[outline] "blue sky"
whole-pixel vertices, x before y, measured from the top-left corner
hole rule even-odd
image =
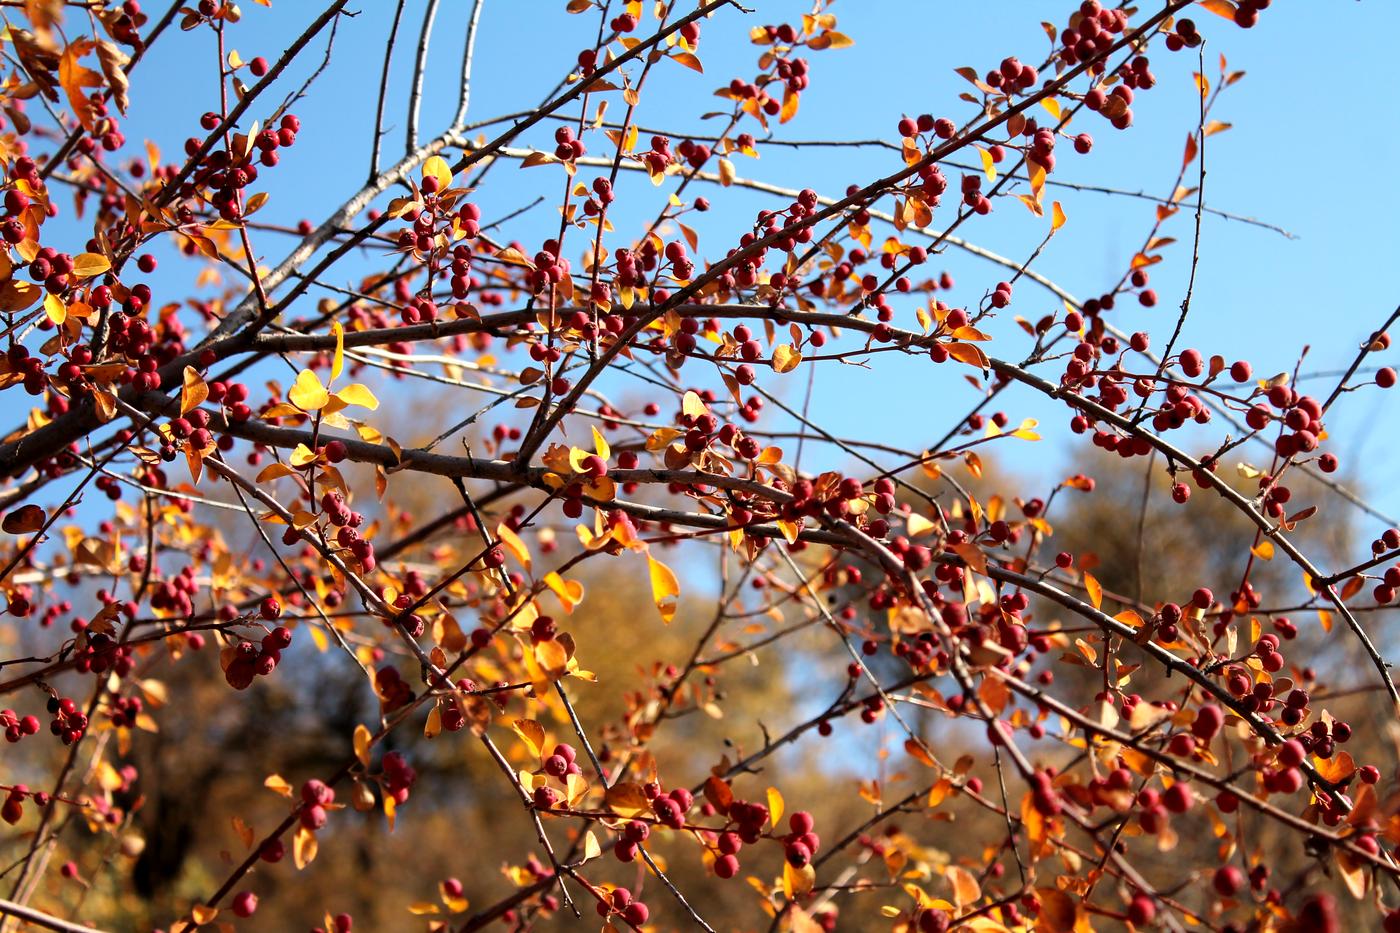
[[[1234,125],[1207,142],[1206,201],[1213,207],[1259,218],[1295,233],[1296,239],[1207,215],[1192,310],[1181,345],[1251,361],[1260,375],[1292,369],[1304,344],[1312,346],[1303,371],[1338,369],[1400,298],[1386,275],[1400,248],[1394,226],[1400,195],[1390,167],[1400,162],[1395,108],[1370,79],[1388,68],[1400,7],[1390,3],[1317,2],[1273,5],[1256,29],[1244,31],[1202,10],[1195,17],[1207,38],[1206,71],[1213,77],[1221,53],[1248,76],[1226,92],[1212,117]],[[1038,60],[1047,48],[1040,19],[1062,23],[1071,3],[906,3],[845,1],[831,6],[855,47],[812,54],[813,80],[797,117],[774,134],[787,139],[891,138],[900,115],[925,111],[965,119],[971,106],[955,99],[967,86],[953,69],[967,64],[984,71],[1009,54]],[[358,16],[341,20],[331,64],[296,110],[304,124],[296,147],[259,182],[273,195],[260,220],[321,219],[364,179],[383,46],[394,6],[388,0],[361,0]],[[812,409],[834,433],[919,447],[942,435],[976,397],[954,368],[882,353],[869,371],[828,363],[819,371]],[[553,86],[597,29],[596,15],[566,16],[562,0],[484,0],[470,117],[478,120],[531,107]],[[1152,56],[1158,87],[1137,96],[1134,128],[1119,133],[1090,113],[1075,122],[1097,141],[1090,157],[1060,149],[1058,178],[1168,194],[1196,116],[1195,53],[1169,54],[1159,48]],[[752,17],[727,8],[706,24],[700,48],[704,76],[667,62],[657,68],[638,114],[641,125],[704,132],[718,122],[695,119],[721,103],[710,92],[733,75],[752,76],[757,50],[743,38],[753,24],[791,20],[808,8],[804,3],[751,0]],[[1117,279],[1151,224],[1153,206],[1145,201],[1059,190],[1069,220],[1034,266],[1079,296],[1095,295]],[[179,123],[214,103],[215,82],[189,63],[190,47],[213,49],[213,38],[202,32],[164,40],[135,74],[127,136],[151,138],[173,153],[194,127]],[[1395,436],[1384,416],[1387,395],[1373,388],[1347,398],[1330,421],[1345,468],[1364,466],[1365,487],[1382,507],[1400,513]],[[781,184],[807,184],[826,195],[891,171],[894,154],[875,150],[765,148],[760,160],[738,159],[740,175]],[[1149,329],[1160,348],[1176,315],[1189,266],[1192,217],[1185,210],[1162,232],[1179,240],[1152,271],[1161,302],[1151,310],[1123,301],[1110,319],[1123,330]],[[1035,447],[1012,441],[1000,448],[1008,466],[1052,479],[1076,471],[1066,412],[1025,394],[1011,394],[1003,406],[1013,418],[1040,417],[1046,439]],[[468,2],[443,2],[431,54],[422,124],[427,134],[451,118]],[[313,18],[318,5],[275,0],[270,10],[249,2],[229,42],[243,57],[274,56]],[[513,163],[496,168],[477,198],[490,219],[560,190],[557,167],[521,171]],[[1008,201],[990,216],[959,231],[974,242],[1011,257],[1028,256],[1047,223]],[[715,210],[698,221],[705,256],[719,257],[767,201],[754,195],[709,191]],[[390,95],[386,160],[402,145],[406,74],[424,3],[409,0]],[[930,268],[947,268],[959,282],[952,298],[970,305],[1005,274],[1003,270],[952,251]],[[557,212],[542,205],[506,231],[533,248],[557,226]],[[1011,311],[1032,319],[1057,308],[1059,300],[1027,283],[1019,287]],[[1019,359],[1028,344],[1006,317],[993,325],[992,353]],[[662,195],[641,181],[622,190],[640,206],[634,218],[652,217]],[[269,265],[279,260],[291,243],[263,234],[255,243]],[[294,88],[321,58],[319,39],[284,84]],[[778,384],[788,399],[799,400],[807,379],[797,374]],[[897,304],[900,323],[913,324],[912,304]],[[545,131],[526,141],[552,147]],[[1212,424],[1199,449],[1221,435]],[[1325,395],[1331,380],[1308,383]]]

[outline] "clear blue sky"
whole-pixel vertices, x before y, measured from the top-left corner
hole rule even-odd
[[[1275,4],[1249,32],[1200,10],[1195,17],[1207,37],[1207,74],[1214,75],[1220,52],[1248,76],[1225,94],[1213,116],[1235,126],[1207,142],[1207,204],[1286,227],[1297,239],[1207,216],[1193,308],[1183,342],[1232,359],[1245,355],[1261,375],[1292,369],[1303,344],[1313,347],[1303,370],[1337,369],[1400,298],[1388,274],[1400,250],[1400,192],[1391,167],[1400,162],[1397,110],[1385,95],[1400,4],[1317,0]],[[892,137],[900,114],[928,111],[964,119],[970,106],[954,99],[967,85],[952,70],[965,64],[984,70],[1008,54],[1038,60],[1047,48],[1039,20],[1063,21],[1070,2],[903,3],[847,0],[832,7],[855,47],[810,55],[814,76],[798,117],[775,134],[789,139]],[[342,19],[331,64],[297,111],[304,123],[297,145],[262,182],[272,197],[264,219],[322,218],[364,178],[382,50],[394,6],[390,0],[360,0],[358,17]],[[835,432],[918,447],[937,438],[976,397],[954,369],[885,354],[869,372],[830,364],[819,374],[812,410]],[[470,117],[478,119],[531,107],[554,85],[597,29],[596,15],[565,16],[563,0],[484,0]],[[1159,86],[1137,98],[1135,127],[1121,134],[1087,113],[1075,125],[1095,136],[1094,154],[1079,158],[1062,146],[1057,177],[1166,194],[1196,118],[1193,53],[1152,55]],[[721,103],[710,92],[733,75],[752,76],[757,49],[743,38],[752,25],[796,18],[809,4],[751,0],[752,17],[727,8],[707,23],[700,50],[705,76],[663,62],[639,112],[642,125],[702,131],[715,125],[695,118]],[[1116,280],[1152,222],[1149,202],[1058,190],[1069,220],[1034,266],[1080,296],[1095,294]],[[213,104],[215,87],[207,69],[188,67],[191,45],[214,55],[212,39],[204,33],[163,41],[135,74],[128,137],[150,137],[172,153],[194,127],[177,123]],[[1349,398],[1329,424],[1342,441],[1334,448],[1351,468],[1365,456],[1365,485],[1381,506],[1400,514],[1396,441],[1384,414],[1388,396],[1372,388]],[[781,184],[806,184],[827,195],[892,170],[892,154],[875,150],[769,149],[757,161],[738,159],[740,174]],[[1121,303],[1111,320],[1125,330],[1148,329],[1164,341],[1184,289],[1193,219],[1185,211],[1163,232],[1179,239],[1153,271],[1161,302],[1152,311]],[[1013,395],[1004,406],[1013,417],[1042,417],[1047,440],[1034,447],[1010,441],[1001,452],[1012,467],[1056,479],[1068,471],[1078,444],[1065,429],[1066,413],[1025,395]],[[427,133],[451,119],[467,1],[443,2],[430,62],[422,126]],[[271,10],[248,2],[230,43],[245,57],[274,56],[314,16],[319,4],[274,0]],[[479,197],[488,219],[559,190],[558,168],[520,170],[514,164],[497,167]],[[1026,256],[1046,226],[1012,201],[960,233],[1006,256]],[[720,257],[764,200],[709,191],[717,208],[700,222],[705,256]],[[392,159],[402,144],[406,70],[421,16],[423,0],[410,0],[404,18],[384,151]],[[1004,273],[987,263],[950,252],[943,264],[959,280],[955,300],[971,304]],[[507,231],[533,247],[558,223],[554,208],[539,208]],[[1059,306],[1054,297],[1027,284],[1018,288],[1012,311],[1033,319]],[[1005,317],[994,326],[993,353],[1019,359],[1026,339]],[[256,244],[270,265],[290,246],[265,235]],[[296,86],[320,58],[319,40],[286,87]],[[652,215],[658,202],[643,183],[634,189]],[[806,379],[793,375],[786,396],[799,400]],[[912,304],[897,319],[912,324]],[[527,139],[544,147],[546,132]],[[1330,380],[1310,384],[1325,394]]]

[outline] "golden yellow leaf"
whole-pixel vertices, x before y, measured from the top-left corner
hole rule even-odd
[[[537,721],[526,719],[518,719],[513,722],[513,729],[527,745],[533,757],[540,759],[544,757],[546,737],[544,728]]]
[[[300,372],[288,394],[289,401],[299,409],[306,412],[316,411],[322,408],[329,402],[330,396],[317,374],[308,369]]]
[[[990,181],[995,182],[998,176],[997,170],[990,151],[981,147],[975,147],[979,153],[986,177]]]
[[[531,556],[527,547],[522,539],[506,524],[500,523],[496,530],[497,541],[502,545],[528,570],[531,565]]]
[[[110,270],[111,266],[109,261],[106,257],[96,253],[84,252],[74,257],[72,274],[79,278],[88,278],[100,275]]]
[[[605,804],[614,813],[627,818],[650,814],[651,810],[649,801],[640,785],[623,781],[608,788],[605,794]]]
[[[770,813],[770,817],[771,825],[777,829],[784,811],[784,800],[777,788],[770,786],[767,790],[767,800]]]
[[[359,383],[351,383],[334,394],[342,403],[366,408],[370,410],[377,410],[379,403],[377,398],[369,388]]]
[[[686,392],[683,397],[682,404],[682,408],[683,414],[697,418],[708,413],[708,408],[697,393],[692,390]]]
[[[364,767],[369,767],[370,761],[372,735],[369,729],[363,724],[358,724],[354,730],[353,739],[353,746],[356,757]]]
[[[67,320],[67,307],[59,296],[46,293],[43,300],[43,306],[48,319],[56,325],[61,325]]]
[[[1066,216],[1060,202],[1057,200],[1052,202],[1052,234],[1065,224]]]
[[[676,610],[676,598],[681,593],[676,575],[668,566],[649,555],[650,577],[654,602],[664,621],[669,624],[674,617]]]
[[[318,851],[318,843],[315,834],[304,826],[298,826],[293,838],[293,845],[294,863],[299,870],[303,868],[314,860]]]
[[[980,885],[971,873],[957,865],[948,865],[945,875],[953,888],[954,901],[960,908],[975,903],[981,898]]]
[[[737,175],[734,165],[728,158],[721,158],[718,163],[718,167],[721,185],[727,187],[732,185]]]
[[[264,786],[285,797],[292,798],[292,786],[284,779],[280,775],[272,774],[267,777],[264,782]]]
[[[775,348],[773,355],[773,367],[776,373],[787,373],[797,367],[802,361],[802,354],[789,344],[782,344]]]
[[[336,342],[331,371],[331,377],[332,381],[338,378],[343,370],[344,352],[344,330],[342,324],[338,321],[333,321],[331,327],[332,332],[335,336]]]
[[[435,178],[441,191],[450,187],[452,180],[452,174],[450,166],[445,159],[440,156],[435,155],[430,157],[424,162],[422,171],[425,179],[430,177]]]
[[[209,393],[207,385],[199,373],[193,367],[185,366],[183,374],[183,383],[181,393],[181,415],[186,414],[200,405],[207,399]]]

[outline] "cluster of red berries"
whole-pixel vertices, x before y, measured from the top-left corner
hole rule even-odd
[[[544,242],[541,249],[534,257],[534,269],[529,272],[528,277],[529,284],[535,293],[540,293],[557,284],[570,274],[570,260],[560,256],[560,245],[557,240],[549,239]]]
[[[397,668],[387,665],[376,670],[375,689],[385,712],[391,712],[408,704],[414,699],[414,692],[411,686],[403,679]]]
[[[12,744],[19,742],[23,737],[38,734],[41,724],[37,716],[29,715],[21,717],[12,709],[0,710],[0,727],[3,727],[6,740]]]
[[[582,770],[575,759],[578,754],[572,745],[560,742],[540,766],[539,773],[544,773],[561,783],[567,782],[568,775],[581,775]],[[547,811],[562,800],[564,796],[546,784],[535,788],[535,806]],[[549,619],[549,623],[553,626],[553,619]],[[550,616],[539,616],[546,619]]]
[[[105,95],[100,91],[88,95],[87,105],[91,115],[93,127],[78,140],[77,150],[84,155],[91,157],[96,155],[99,149],[108,152],[115,152],[127,141],[120,129],[119,121],[110,113]]]
[[[399,752],[389,752],[383,757],[381,781],[385,794],[393,798],[398,805],[407,802],[411,788],[417,777],[416,771]]]
[[[26,194],[17,187],[6,189],[3,200],[4,214],[0,216],[0,235],[7,244],[14,245],[20,243],[26,235],[26,227],[22,215],[30,209],[33,200]],[[37,165],[32,159],[21,157],[11,169],[12,179],[23,180],[37,188],[40,184]],[[21,168],[29,170],[22,173]]]
[[[1020,62],[1018,58],[1011,56],[1004,59],[997,68],[986,73],[984,81],[989,86],[1002,91],[1009,96],[1018,93],[1030,93],[1040,78],[1036,67]]]
[[[370,573],[377,566],[373,541],[363,537],[359,531],[364,521],[364,515],[349,508],[342,495],[337,491],[332,490],[324,494],[320,499],[323,513],[336,529],[334,541],[336,547],[344,550],[343,556],[348,556],[357,564],[363,573]],[[327,447],[327,457],[331,456],[330,445],[338,442],[332,441]]]
[[[1187,48],[1197,48],[1203,40],[1194,21],[1188,18],[1182,18],[1175,22],[1173,31],[1166,36],[1165,45],[1168,50],[1174,52]]]
[[[118,697],[111,699],[108,709],[109,718],[113,725],[120,727],[133,728],[136,724],[136,720],[143,710],[144,704],[140,697]]]
[[[41,808],[47,807],[51,801],[50,795],[44,792],[30,792],[26,784],[16,784],[9,788],[4,803],[0,807],[0,818],[9,824],[14,825],[23,817],[23,802],[28,798],[32,797],[35,804]]]
[[[1276,416],[1260,403],[1252,406],[1246,416],[1246,422],[1252,428],[1260,430],[1277,417],[1283,422],[1281,432],[1275,442],[1275,450],[1282,457],[1289,458],[1301,453],[1309,453],[1317,449],[1323,429],[1321,403],[1313,397],[1299,394],[1296,389],[1282,384],[1270,388],[1265,394],[1268,403],[1283,414]],[[1320,468],[1335,470],[1336,464],[1334,456],[1325,464],[1320,462]]]
[[[119,644],[115,638],[103,632],[88,634],[85,645],[73,655],[75,670],[81,673],[91,673],[103,674],[110,671],[120,677],[125,677],[131,670],[134,665],[131,646]]]
[[[1124,9],[1108,9],[1098,0],[1085,0],[1070,17],[1067,27],[1059,33],[1060,50],[1059,56],[1062,63],[1069,67],[1084,61],[1091,61],[1101,56],[1114,46],[1117,36],[1124,32],[1128,25],[1128,15]],[[1096,62],[1091,70],[1095,73],[1102,71],[1102,63]]]
[[[591,187],[592,192],[583,205],[583,209],[586,216],[594,217],[602,215],[615,198],[611,182],[607,177],[599,176],[593,180]]]
[[[1251,28],[1257,24],[1259,13],[1271,6],[1272,0],[1237,0],[1237,6],[1233,18],[1236,24],[1244,28]]]
[[[619,916],[623,921],[634,927],[640,927],[647,923],[650,915],[647,905],[640,900],[634,900],[629,889],[619,887],[613,889],[611,893],[597,902],[596,908],[599,916],[606,918],[615,915]]]
[[[46,708],[52,717],[49,727],[52,734],[60,738],[64,745],[71,745],[83,737],[89,724],[87,715],[80,710],[76,702],[71,697],[52,697],[48,700]]]
[[[138,29],[147,23],[148,17],[142,10],[138,0],[125,0],[116,11],[117,15],[104,18],[104,22],[111,34],[117,41],[127,45],[139,46],[141,42]]]
[[[46,246],[39,249],[28,265],[28,273],[35,282],[41,283],[47,292],[55,295],[64,293],[72,283],[70,276],[75,266],[73,256]]]
[[[301,124],[294,114],[283,114],[276,130],[269,127],[257,133],[248,151],[236,155],[227,150],[218,149],[208,153],[180,194],[191,197],[201,188],[213,189],[207,198],[224,220],[237,223],[243,217],[242,191],[258,179],[258,168],[253,163],[253,154],[257,153],[259,162],[265,167],[273,167],[279,163],[278,149],[293,146]],[[208,112],[201,117],[200,126],[209,132],[217,129],[223,120],[218,113]],[[186,153],[193,157],[205,144],[197,137],[190,137],[185,144]]]
[[[556,129],[554,136],[556,143],[555,156],[565,162],[572,162],[583,156],[587,150],[581,139],[576,137],[572,128],[566,125]]]
[[[302,805],[299,815],[300,824],[306,829],[314,832],[324,827],[327,820],[327,809],[335,800],[335,790],[319,779],[310,779],[304,782],[300,790]]]
[[[263,636],[258,646],[251,641],[243,641],[239,643],[224,673],[228,684],[238,690],[246,689],[257,676],[268,676],[275,670],[281,658],[281,652],[291,644],[292,632],[284,626],[279,626]],[[277,602],[270,598],[266,602]]]

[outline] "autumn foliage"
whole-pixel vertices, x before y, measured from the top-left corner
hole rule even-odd
[[[865,176],[826,192],[762,169],[809,96],[847,93],[823,77],[823,62],[871,36],[843,33],[834,0],[815,0],[768,24],[734,0],[586,0],[518,5],[596,37],[571,61],[517,60],[560,83],[529,112],[478,116],[471,97],[486,0],[474,0],[454,36],[433,27],[438,4],[302,2],[8,0],[3,5],[0,524],[4,762],[0,929],[533,929],[584,922],[611,929],[876,930],[1400,930],[1393,732],[1400,701],[1372,625],[1400,592],[1400,530],[1352,531],[1378,514],[1349,487],[1365,485],[1327,430],[1336,404],[1394,387],[1386,322],[1348,321],[1359,343],[1325,390],[1304,392],[1296,372],[1256,373],[1243,348],[1184,345],[1201,251],[1206,151],[1230,125],[1213,114],[1242,76],[1224,54],[1240,28],[1269,29],[1269,0],[1042,3],[1044,41],[962,68],[959,99],[902,101],[885,140],[856,144]],[[1176,177],[1140,180],[1165,198],[1079,184],[1095,178],[1095,135],[1133,133],[1135,102],[1185,92],[1196,110]],[[1075,198],[1114,196],[1140,228],[1130,263],[1082,299],[1058,285],[1041,251],[1075,236]],[[885,436],[843,437],[812,394],[853,364],[878,372],[897,363],[937,399]],[[351,14],[382,19],[380,94],[328,128],[298,117]],[[265,189],[322,132],[371,168],[317,218]],[[453,118],[443,127],[423,116],[425,61],[450,41],[461,60]],[[177,57],[192,90],[148,102],[132,83],[153,51]],[[1054,443],[1075,451],[1082,469],[1051,485],[1017,476],[1016,460]],[[258,21],[296,22],[288,48],[243,58]],[[743,74],[717,75],[710,46],[748,33]],[[123,123],[141,107],[158,107],[168,138],[128,139]],[[994,250],[1006,230],[1039,245],[1009,259]],[[661,78],[686,80],[691,99],[649,94]],[[507,181],[536,197],[512,208],[492,192]],[[942,263],[959,251],[978,263],[955,281]],[[1185,288],[1152,281],[1175,264]]]

